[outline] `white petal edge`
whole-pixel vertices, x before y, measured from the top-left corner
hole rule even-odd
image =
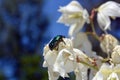
[[[64,78],[64,77],[66,77],[67,72],[70,72],[73,71],[73,67],[71,62],[69,62],[68,63],[66,62],[70,56],[73,55],[72,53],[68,50],[67,49],[64,49],[59,52],[58,56],[57,56],[56,61],[55,61],[54,68],[53,68],[54,72],[59,72],[61,76]],[[69,66],[68,65],[66,70],[66,66],[65,65],[68,64]],[[67,70],[67,69],[69,69]],[[69,64],[68,64],[69,63]],[[70,65],[69,65],[70,64]],[[70,66],[71,65],[71,66]]]
[[[110,26],[111,22],[108,16],[106,16],[102,13],[98,13],[97,16],[97,20],[100,27],[103,31],[106,31],[108,28],[110,30],[111,29]]]
[[[83,8],[79,3],[80,2],[74,0],[72,1],[67,5],[64,7],[59,7],[61,8],[57,11],[64,13],[67,13],[65,12],[69,13],[74,12],[72,13],[76,12],[74,13],[79,12],[80,12],[84,9]]]
[[[82,20],[80,21],[82,22],[71,25],[71,27],[69,29],[69,34],[68,32],[69,36],[74,36],[82,29],[85,22],[86,21]]]

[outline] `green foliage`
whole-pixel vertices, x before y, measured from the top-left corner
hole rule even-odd
[[[45,70],[42,66],[42,60],[40,55],[25,55],[21,57],[21,80],[48,80],[47,70]]]

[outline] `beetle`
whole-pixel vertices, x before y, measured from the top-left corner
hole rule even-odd
[[[64,38],[66,37],[62,35],[58,35],[56,36],[51,40],[49,44],[49,48],[51,51],[54,50],[58,50],[58,46],[60,42],[64,42],[65,43],[63,39]]]

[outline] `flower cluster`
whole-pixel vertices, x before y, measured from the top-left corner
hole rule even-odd
[[[65,42],[60,42],[58,45],[59,49],[57,50],[50,50],[49,48],[49,44],[46,45],[44,49],[44,54],[43,52],[44,60],[43,67],[48,67],[49,79],[50,80],[55,80],[59,78],[59,76],[62,76],[64,79],[64,77],[68,77],[68,73],[70,72],[74,72],[76,76],[76,80],[79,80],[81,78],[87,78],[87,72],[86,74],[88,67],[89,69],[89,66],[97,68],[98,67],[94,66],[94,60],[93,60],[86,55],[80,50],[76,48],[73,48],[72,40],[67,38],[63,38],[63,41]],[[59,37],[59,36],[60,35],[56,36]]]
[[[58,20],[57,22],[62,23],[63,23],[67,26],[70,26],[68,34],[69,34],[69,37],[68,38],[61,35],[58,35],[51,40],[44,48],[44,52],[43,54],[44,58],[43,67],[47,67],[48,68],[49,80],[57,80],[59,77],[60,76],[64,78],[67,77],[69,77],[68,73],[73,72],[74,72],[75,76],[76,76],[76,80],[120,80],[120,47],[119,42],[113,35],[109,34],[108,34],[107,30],[110,30],[111,25],[110,27],[111,22],[110,18],[113,19],[117,18],[115,17],[120,17],[120,4],[113,1],[109,1],[103,4],[97,8],[93,8],[90,15],[89,14],[87,10],[81,6],[81,4],[77,1],[73,0],[67,5],[59,8],[61,9],[57,10],[62,13],[62,15]],[[105,53],[108,55],[107,58],[104,58],[104,56],[98,56],[97,51],[93,51],[91,42],[89,39],[88,34],[92,35],[95,39],[99,41],[100,47],[102,51],[101,54]],[[98,36],[98,35],[95,30],[94,25],[94,19],[96,14],[97,16],[97,21],[99,26],[104,33],[102,36]],[[85,23],[89,24],[91,27],[92,31],[87,31],[85,32],[81,31]]]

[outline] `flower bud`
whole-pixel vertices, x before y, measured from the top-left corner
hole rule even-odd
[[[111,53],[116,45],[118,45],[118,41],[115,37],[110,34],[104,34],[106,35],[102,35],[101,40],[100,46],[103,51],[104,52],[108,54],[108,55],[111,54]]]
[[[120,62],[120,45],[119,45],[115,46],[115,48],[113,50],[112,54],[111,55],[113,63],[119,64]]]

